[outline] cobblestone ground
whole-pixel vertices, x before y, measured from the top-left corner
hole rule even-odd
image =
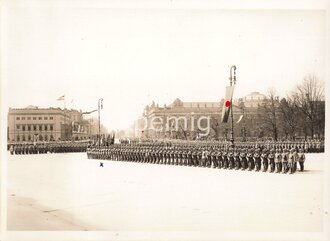
[[[148,231],[198,231],[202,232],[223,231],[231,232],[239,230],[256,232],[281,231],[285,232],[322,231],[323,217],[326,213],[323,209],[323,170],[324,154],[307,154],[306,172],[292,175],[191,167],[108,161],[103,161],[105,167],[100,167],[100,160],[88,160],[85,153],[60,154],[26,155],[8,156],[8,230],[71,230]]]

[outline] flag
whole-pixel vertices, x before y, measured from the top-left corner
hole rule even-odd
[[[92,111],[86,112],[82,112],[82,114],[90,114],[96,111],[99,111],[97,109]]]
[[[237,124],[242,120],[243,116],[242,114],[236,123]]]
[[[39,134],[34,134],[33,139],[34,139],[33,142],[34,146],[37,144],[39,136]]]
[[[226,89],[226,96],[223,105],[222,111],[222,115],[221,119],[222,123],[227,123],[228,121],[230,111],[232,107],[232,99],[234,88],[234,86],[227,86]]]
[[[65,95],[63,95],[61,96],[56,100],[60,101],[65,100]]]

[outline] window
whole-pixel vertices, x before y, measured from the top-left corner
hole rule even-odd
[[[50,140],[53,141],[54,141],[54,136],[52,135],[50,135]]]
[[[44,120],[48,120],[48,117],[44,117]]]
[[[34,117],[33,116],[33,120],[36,120],[38,118]]]
[[[31,120],[31,117],[27,117],[27,120]]]
[[[28,135],[28,141],[31,141],[31,135]]]
[[[20,120],[20,117],[16,117],[16,120]]]
[[[53,131],[53,125],[50,125],[50,131]]]
[[[35,131],[37,130],[37,126],[35,124],[33,127],[34,132]]]
[[[25,125],[23,125],[22,128],[23,131],[25,131]]]
[[[29,132],[30,130],[31,132],[31,126],[29,125],[27,127]]]
[[[44,140],[47,141],[48,141],[48,136],[46,134]]]
[[[25,139],[25,135],[22,136],[22,141],[23,141],[27,140]]]
[[[53,120],[53,117],[48,118],[51,120]]]
[[[22,120],[25,120],[25,117],[22,117]]]
[[[38,120],[42,120],[42,117],[38,117]]]
[[[16,140],[19,141],[20,141],[20,136],[18,134]]]
[[[20,129],[20,125],[16,125],[16,128],[19,129]]]
[[[45,125],[44,126],[44,130],[47,131],[47,127],[49,126]]]
[[[42,131],[42,125],[39,125],[39,131]]]

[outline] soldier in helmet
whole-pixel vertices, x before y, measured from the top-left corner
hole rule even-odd
[[[261,156],[263,168],[263,172],[266,172],[268,169],[268,149],[266,148],[264,149],[263,150]]]
[[[214,149],[212,149],[210,154],[213,168],[217,168],[218,166],[218,162],[217,151]]]
[[[233,148],[230,148],[228,154],[229,165],[229,169],[233,169],[235,166],[234,153]]]
[[[294,161],[295,157],[295,152],[293,147],[290,151],[288,159],[288,165],[289,173],[292,174],[294,173],[294,165],[295,159]]]
[[[14,146],[12,145],[11,144],[9,150],[11,155],[15,154],[14,153]]]
[[[282,152],[281,148],[277,148],[275,151],[275,161],[276,169],[276,173],[278,173],[282,172]]]
[[[269,155],[268,156],[270,168],[270,172],[273,173],[275,170],[275,151],[273,147],[270,151]]]
[[[196,148],[192,149],[192,154],[193,166],[197,167],[199,165],[198,160],[198,154],[196,149],[194,149]]]
[[[298,160],[300,168],[300,172],[303,172],[304,170],[305,155],[303,149],[301,149],[303,148],[299,149],[298,156]]]
[[[183,149],[182,154],[182,162],[184,166],[187,166],[188,165],[188,161],[189,157],[188,153],[186,149]]]
[[[223,161],[222,152],[220,148],[216,153],[216,155],[218,162],[218,168],[222,168],[223,166]]]
[[[286,147],[283,151],[282,158],[282,165],[283,173],[287,173],[288,171],[288,166],[289,152],[287,148]]]
[[[189,148],[189,150],[188,148],[186,152],[187,154],[187,164],[188,166],[192,166],[193,164],[192,150]]]
[[[198,159],[199,167],[203,166],[203,164],[204,164],[202,159],[203,155],[203,153],[202,149],[198,149],[198,154],[197,155]]]
[[[204,167],[206,166],[207,152],[208,151],[202,150],[201,162],[201,166]]]
[[[234,162],[234,166],[232,166],[236,169],[234,170],[237,170],[241,168],[239,154],[239,150],[238,148],[234,148],[233,153]]]
[[[255,168],[254,157],[253,150],[254,149],[250,148],[247,154],[248,164],[248,170],[250,171],[254,169]]]
[[[256,171],[260,171],[261,167],[261,163],[260,150],[261,149],[257,148],[254,153],[255,170]]]
[[[240,158],[241,166],[243,170],[246,170],[248,166],[247,159],[247,152],[246,148],[243,148],[240,153],[239,158]]]

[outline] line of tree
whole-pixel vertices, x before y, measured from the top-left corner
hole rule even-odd
[[[304,139],[311,138],[324,138],[325,122],[325,107],[324,84],[314,75],[307,75],[301,83],[297,85],[290,95],[282,98],[277,97],[275,89],[271,89],[264,104],[258,107],[258,123],[262,131],[264,136],[271,136],[274,140],[278,140],[280,138],[293,139],[304,137]]]

